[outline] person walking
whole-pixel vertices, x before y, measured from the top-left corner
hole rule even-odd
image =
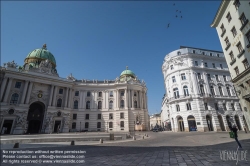
[[[237,130],[238,132],[238,130],[235,124],[234,123],[233,127],[230,127],[230,130],[234,133],[235,139],[239,147],[242,149],[242,147],[238,139]]]

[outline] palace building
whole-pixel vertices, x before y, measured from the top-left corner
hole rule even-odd
[[[1,134],[47,133],[60,132],[66,133],[73,131],[98,131],[127,132],[137,130],[149,130],[149,121],[147,105],[147,88],[144,80],[139,80],[135,74],[130,70],[126,69],[114,80],[78,80],[71,74],[66,78],[59,77],[56,67],[57,66],[55,58],[52,53],[48,51],[45,43],[42,48],[31,51],[24,60],[24,66],[18,66],[14,61],[6,63],[1,68],[1,97],[0,95],[1,105],[0,120]]]
[[[246,122],[244,118],[243,113],[240,107],[239,100],[235,92],[223,52],[197,48],[180,46],[180,49],[171,52],[165,56],[162,67],[166,92],[162,104],[162,113],[166,120],[170,120],[172,131],[229,131],[229,125],[236,124],[240,130],[244,129]]]

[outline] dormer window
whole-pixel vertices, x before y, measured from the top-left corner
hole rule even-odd
[[[59,94],[63,94],[63,89],[61,87],[59,90]]]
[[[75,96],[79,96],[79,91],[75,91]]]

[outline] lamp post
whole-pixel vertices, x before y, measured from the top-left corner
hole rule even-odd
[[[80,133],[81,131],[81,120],[80,122]]]

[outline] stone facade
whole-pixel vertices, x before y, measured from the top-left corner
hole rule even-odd
[[[250,64],[249,66],[250,60],[250,24],[249,20],[250,18],[249,1],[239,0],[229,1],[223,0],[219,8],[217,13],[211,26],[216,28],[223,51],[226,56],[226,62],[227,62],[234,86],[238,95],[244,114],[243,118],[244,118],[246,122],[245,127],[246,125],[246,130],[250,130]]]
[[[52,65],[48,58],[41,61],[35,61],[33,56],[33,67],[29,62],[29,56],[25,61],[24,67],[19,67],[14,61],[4,64],[4,67],[1,67],[1,105],[0,120],[1,134],[45,133],[79,131],[98,131],[127,132],[138,130],[149,130],[149,122],[147,106],[147,90],[145,82],[139,79],[132,73],[125,74],[129,70],[125,70],[122,75],[114,80],[106,80],[102,81],[94,80],[78,80],[71,74],[66,78],[60,78],[55,68],[55,64]]]
[[[196,48],[181,46],[179,50],[176,50],[166,55],[162,67],[166,92],[162,108],[165,112],[169,112],[169,116],[171,123],[172,131],[190,131],[194,130],[201,131],[229,131],[228,124],[231,123],[235,123],[242,130],[245,126],[243,119],[243,113],[240,107],[238,98],[235,92],[224,56],[222,52]]]

